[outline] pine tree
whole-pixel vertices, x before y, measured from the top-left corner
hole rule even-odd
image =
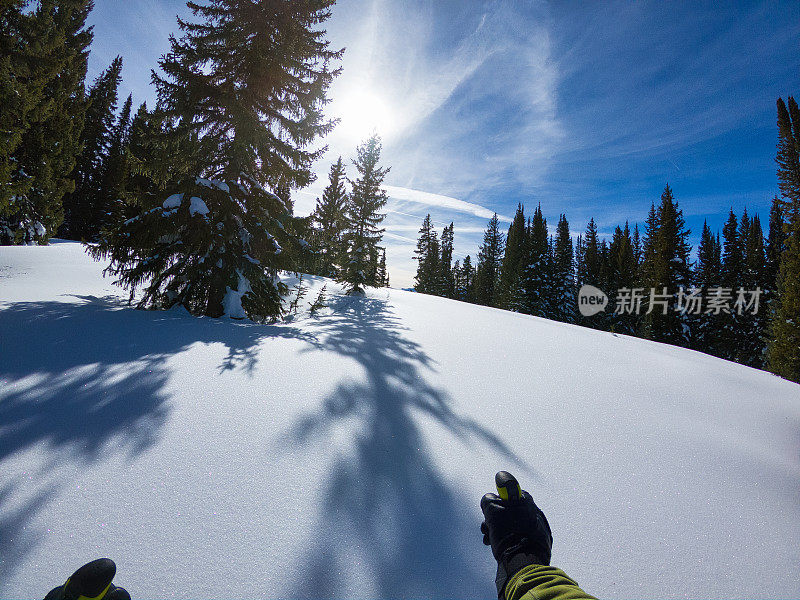
[[[328,277],[336,276],[336,266],[342,258],[343,252],[343,237],[347,223],[347,217],[346,213],[348,198],[345,186],[346,177],[344,164],[341,155],[330,169],[328,185],[323,192],[322,199],[317,199],[317,203],[313,218],[315,229],[316,249],[318,256],[318,274]]]
[[[648,284],[656,279],[656,239],[660,225],[658,218],[658,214],[654,203],[652,203],[644,227],[644,233],[641,240],[641,256],[639,272],[639,282],[642,288],[646,288]],[[647,323],[642,319],[643,334],[647,337],[646,333]],[[645,293],[649,293],[649,289],[645,289]]]
[[[550,272],[549,249],[547,225],[541,210],[541,205],[538,205],[528,229],[526,254],[524,258],[522,277],[522,284],[524,296],[524,313],[545,317],[548,316],[550,307],[548,300]]]
[[[367,271],[367,280],[373,282],[370,284],[374,287],[381,287],[381,280],[379,280],[379,249],[377,246],[369,250],[369,257]]]
[[[155,179],[165,181],[164,202],[152,202],[141,214],[101,240],[92,254],[111,257],[110,273],[117,275],[126,288],[145,287],[140,306],[165,307],[181,304],[193,313],[214,316],[248,317],[255,320],[273,319],[281,314],[286,286],[276,281],[277,270],[291,267],[290,259],[298,240],[291,234],[291,203],[275,193],[304,186],[313,180],[312,164],[325,150],[308,148],[317,138],[331,131],[334,123],[322,117],[328,87],[338,71],[329,69],[330,62],[339,58],[342,52],[331,50],[319,26],[329,17],[333,0],[289,1],[210,0],[209,4],[189,3],[197,22],[179,21],[182,38],[170,37],[171,51],[159,61],[164,76],[153,74],[158,93],[158,123],[172,153],[164,175]]]
[[[739,223],[739,227],[736,233],[736,240],[738,245],[740,265],[736,279],[731,278],[729,281],[734,301],[731,308],[731,316],[734,324],[731,331],[731,339],[732,359],[739,363],[751,364],[753,359],[748,352],[748,347],[750,343],[750,336],[754,333],[750,329],[751,316],[736,308],[734,303],[740,291],[745,292],[752,289],[749,283],[747,267],[747,247],[751,231],[751,220],[745,207]]]
[[[763,368],[765,361],[765,345],[766,329],[768,322],[767,316],[761,295],[767,283],[766,272],[766,257],[763,232],[759,216],[755,215],[749,222],[744,240],[744,267],[742,287],[747,294],[759,293],[759,307],[743,311],[742,320],[743,336],[742,334],[739,362],[757,368]],[[745,231],[740,232],[743,236]]]
[[[800,115],[794,98],[790,96],[788,100],[788,109],[780,97],[777,102],[779,138],[776,159],[779,188],[781,192],[783,206],[787,215],[797,208],[795,204],[800,198]]]
[[[573,247],[569,229],[569,225],[565,215],[561,214],[558,222],[555,240],[553,246],[553,303],[551,317],[562,322],[572,323],[575,319],[576,302]]]
[[[598,235],[597,228],[593,218],[590,218],[585,233],[582,238],[583,256],[583,261],[581,277],[582,284],[588,284],[597,287],[602,286],[601,277],[601,272],[600,241]]]
[[[606,310],[596,315],[594,319],[597,328],[607,331],[612,331],[612,313],[610,307],[615,290],[610,287],[611,276],[612,270],[611,265],[610,248],[607,240],[603,238],[600,244],[599,265],[599,286],[609,298],[609,305]]]
[[[381,185],[390,168],[382,168],[378,166],[381,150],[381,143],[378,134],[374,134],[357,148],[357,158],[353,161],[359,176],[352,184],[352,191],[348,199],[347,216],[347,228],[344,238],[346,256],[338,277],[346,286],[348,294],[363,294],[365,285],[373,286],[377,283],[369,276],[368,262],[370,254],[380,242],[384,230],[378,227],[385,217],[381,211],[386,204],[387,196]]]
[[[585,279],[586,275],[585,257],[586,251],[584,239],[582,234],[579,234],[575,243],[575,272],[576,290],[587,283]]]
[[[705,220],[697,253],[697,260],[693,277],[693,284],[699,291],[700,298],[708,298],[709,289],[720,285],[720,274],[722,269],[721,250],[718,236],[713,235]],[[722,315],[711,312],[706,312],[706,307],[701,304],[699,314],[694,313],[691,315],[693,327],[692,332],[692,347],[697,350],[717,356],[722,356],[720,333],[722,326]]]
[[[0,189],[0,243],[46,243],[50,235],[54,234],[63,220],[62,199],[75,185],[69,177],[75,163],[86,107],[84,89],[89,44],[93,35],[85,23],[92,4],[90,0],[41,0],[31,12],[26,11],[27,3],[11,5],[8,14],[11,18],[10,28],[21,27],[21,36],[14,44],[12,56],[6,57],[3,85],[16,85],[18,79],[26,82],[18,88],[20,92],[19,104],[12,102],[10,107],[21,108],[21,115],[12,115],[11,119],[21,118],[18,128],[11,127],[9,142],[0,144],[6,149],[0,152],[0,171],[5,170],[8,175]],[[19,7],[25,12],[22,19],[17,19]],[[4,105],[1,121],[7,121]],[[2,156],[13,147],[9,159]]]
[[[777,284],[777,278],[781,255],[785,249],[786,243],[786,235],[784,229],[784,221],[782,207],[780,200],[777,195],[773,199],[771,206],[769,220],[769,231],[765,250],[766,254],[765,276],[766,286],[765,294],[767,298],[767,305],[771,304]]]
[[[452,266],[452,261],[454,237],[454,225],[451,221],[451,224],[443,229],[440,245],[440,254],[437,279],[438,283],[438,294],[444,297],[452,298],[454,293],[454,286]]]
[[[641,265],[642,257],[642,244],[638,224],[635,224],[632,239],[632,248],[634,257],[634,261],[637,267],[637,274]]]
[[[98,76],[88,94],[88,104],[81,140],[82,151],[78,156],[72,176],[75,182],[75,190],[63,198],[65,217],[59,234],[68,239],[95,241],[104,222],[105,213],[104,198],[104,168],[109,158],[109,152],[114,126],[118,87],[121,80],[122,58],[117,56],[108,68]]]
[[[386,260],[386,252],[385,248],[382,248],[381,257],[378,264],[377,275],[376,279],[378,287],[389,287],[389,277],[387,269]]]
[[[518,204],[517,210],[507,233],[504,253],[499,276],[497,295],[497,303],[498,307],[517,312],[524,310],[525,301],[522,283],[523,268],[527,253],[527,232],[526,221],[522,204]]]
[[[793,97],[788,97],[788,110],[782,99],[777,100],[779,141],[777,155],[778,175],[784,224],[785,246],[780,259],[777,282],[777,294],[772,306],[767,354],[767,363],[770,371],[793,381],[800,382],[800,111]]]
[[[456,290],[456,299],[470,303],[476,303],[475,288],[475,269],[472,265],[471,256],[467,255],[464,260],[459,272]]]
[[[148,207],[156,206],[162,202],[165,189],[179,187],[187,171],[184,153],[190,146],[188,138],[174,135],[174,131],[167,125],[163,113],[148,110],[146,103],[142,103],[132,118],[128,134],[126,158],[128,165],[128,172],[125,184],[125,204],[127,220],[136,216]]]
[[[503,234],[499,230],[499,222],[496,212],[490,221],[484,234],[483,242],[479,250],[474,280],[474,301],[480,305],[494,306],[495,301],[504,246]]]
[[[430,215],[429,213],[425,218],[420,229],[414,259],[418,261],[417,270],[414,283],[414,290],[420,293],[433,294],[435,287],[435,278],[438,267],[439,252],[438,251],[438,243],[436,240],[436,233],[433,227]]]
[[[42,95],[46,80],[38,66],[38,57],[34,56],[36,44],[42,41],[34,39],[35,15],[24,10],[28,2],[24,0],[12,0],[4,3],[0,17],[0,226],[4,227],[0,232],[0,243],[7,244],[12,242],[13,230],[1,224],[8,213],[11,199],[26,187],[24,180],[12,181],[12,175],[15,171],[14,155],[30,125],[32,114],[43,101]]]
[[[642,317],[647,338],[684,347],[689,344],[688,319],[677,304],[679,297],[678,293],[680,289],[688,290],[691,283],[691,264],[690,260],[691,248],[688,242],[690,231],[686,228],[683,216],[668,184],[662,194],[660,204],[654,220],[652,210],[648,220],[647,240],[645,246],[645,262],[643,266],[645,292],[651,294],[646,314]],[[655,301],[661,299],[665,301],[665,306]],[[658,298],[664,294],[665,289],[668,298]]]
[[[633,244],[628,223],[626,221],[624,230],[618,226],[615,228],[609,248],[609,260],[606,285],[611,303],[614,294],[622,290],[631,290],[636,287],[637,275],[637,268]],[[632,335],[636,332],[638,324],[638,316],[635,310],[626,310],[609,314],[610,327],[613,331]]]
[[[129,150],[129,141],[131,122],[132,96],[128,95],[117,120],[111,132],[108,152],[102,168],[102,184],[100,190],[100,201],[99,206],[103,214],[99,219],[100,229],[117,227],[125,220],[130,217],[127,202],[127,183],[130,172],[130,167],[128,158]]]
[[[769,230],[765,248],[764,287],[762,298],[763,319],[765,320],[764,331],[766,346],[768,346],[770,337],[770,322],[776,308],[779,266],[783,252],[786,248],[786,234],[784,230],[784,220],[781,201],[776,194],[773,199],[771,206],[769,218]],[[767,359],[767,350],[765,346],[765,362]]]
[[[602,263],[602,249],[594,219],[591,217],[585,232],[578,240],[578,254],[577,269],[579,285],[590,285],[602,289],[604,285],[604,271]],[[581,315],[576,316],[578,324],[598,329],[606,329],[606,321],[602,312],[587,318]]]
[[[720,284],[725,291],[732,297],[743,281],[744,259],[744,253],[740,235],[738,220],[731,208],[728,219],[723,227],[722,234],[723,238],[721,279]],[[737,360],[740,351],[741,331],[741,323],[732,306],[730,306],[720,314],[720,356],[729,360]]]

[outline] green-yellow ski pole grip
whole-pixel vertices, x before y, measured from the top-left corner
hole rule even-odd
[[[521,500],[521,489],[519,484],[513,475],[505,471],[496,472],[495,478],[495,482],[498,494],[502,500],[509,501],[513,503]]]

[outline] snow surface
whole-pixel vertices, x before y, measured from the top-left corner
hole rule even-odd
[[[800,387],[772,375],[687,350],[398,290],[372,290],[363,298],[345,297],[331,281],[314,277],[300,314],[289,323],[270,326],[189,316],[182,308],[164,312],[134,310],[77,243],[58,243],[48,247],[0,248],[0,597],[40,598],[85,561],[108,555],[118,563],[117,581],[138,598],[494,598],[494,560],[481,542],[479,498],[492,488],[494,471],[505,468],[515,473],[546,513],[554,530],[553,560],[593,594],[608,598],[660,597],[800,597],[800,501]],[[326,282],[330,307],[310,318],[307,306]]]

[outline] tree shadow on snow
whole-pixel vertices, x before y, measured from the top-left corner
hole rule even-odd
[[[141,311],[123,307],[116,298],[78,296],[64,302],[17,302],[0,308],[0,499],[0,546],[4,547],[0,570],[0,582],[36,543],[30,531],[21,537],[26,525],[56,492],[51,484],[26,482],[26,486],[38,486],[27,500],[10,505],[14,489],[6,459],[44,443],[50,462],[33,481],[47,481],[47,472],[65,460],[89,463],[117,452],[133,458],[153,445],[170,414],[170,405],[164,389],[169,375],[164,361],[195,343],[224,343],[229,352],[219,369],[254,369],[259,341],[266,337],[303,337],[297,329],[190,317],[185,311]]]
[[[417,420],[433,421],[435,434],[453,436],[468,445],[474,441],[485,444],[525,471],[532,472],[497,436],[483,426],[452,411],[447,393],[426,383],[422,371],[433,369],[432,361],[417,344],[402,336],[402,328],[383,300],[345,297],[331,299],[333,314],[322,319],[315,346],[352,358],[364,368],[366,380],[340,386],[323,401],[322,409],[299,420],[282,442],[301,446],[325,435],[339,420],[359,420],[351,450],[335,460],[322,510],[323,521],[314,527],[315,539],[307,553],[309,558],[298,578],[303,584],[288,596],[333,598],[374,596],[379,598],[434,597],[492,597],[494,573],[490,554],[473,551],[480,543],[478,498],[465,498],[451,488],[431,458]],[[365,589],[348,577],[356,569],[373,582]]]

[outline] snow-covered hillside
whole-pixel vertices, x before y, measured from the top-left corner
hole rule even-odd
[[[314,318],[305,310],[293,321],[273,326],[189,316],[185,311],[135,311],[77,243],[56,243],[49,247],[0,248],[0,597],[39,598],[87,560],[108,555],[118,563],[117,582],[138,598],[424,598],[494,598],[494,561],[481,542],[479,500],[500,468],[513,471],[547,514],[554,531],[553,564],[562,567],[589,592],[602,597],[800,597],[800,387],[772,375],[687,350],[398,290],[375,290],[366,298],[344,298],[329,281],[330,307]]]

